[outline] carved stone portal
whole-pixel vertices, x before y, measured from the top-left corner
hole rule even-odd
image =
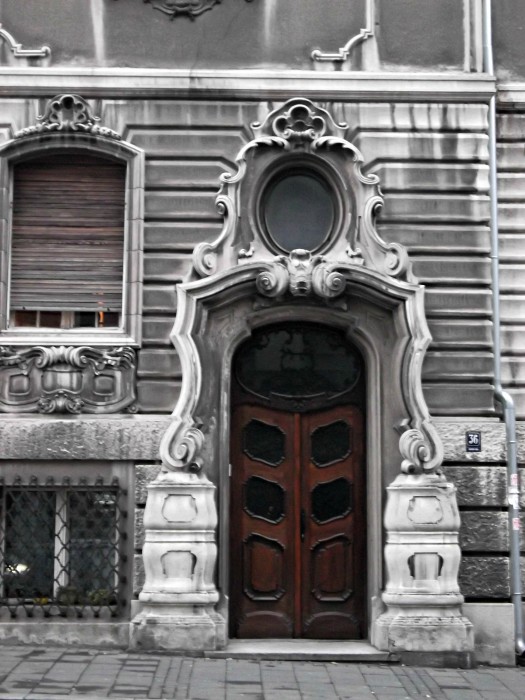
[[[144,607],[133,623],[133,645],[178,649],[215,648],[224,644],[228,604],[227,548],[230,420],[229,378],[235,350],[254,330],[276,322],[305,321],[340,329],[365,358],[368,414],[367,437],[368,504],[367,531],[370,568],[367,573],[369,601],[384,601],[385,612],[370,603],[370,638],[384,650],[430,652],[452,649],[467,655],[472,648],[471,625],[461,614],[457,575],[459,560],[458,533],[459,521],[454,488],[439,473],[444,450],[425,403],[421,383],[421,368],[430,337],[424,311],[424,287],[414,278],[406,250],[400,245],[382,240],[375,226],[375,211],[383,204],[377,176],[362,173],[363,155],[345,138],[349,125],[336,123],[327,111],[297,97],[270,113],[263,122],[252,125],[254,138],[239,152],[237,173],[223,175],[217,205],[224,218],[224,229],[216,241],[200,243],[194,250],[192,278],[178,286],[177,317],[171,337],[180,355],[183,377],[179,400],[161,445],[163,472],[150,486],[145,516],[145,586],[139,597]],[[261,212],[265,189],[274,177],[303,168],[314,173],[332,189],[337,206],[332,229],[312,250],[284,250],[264,229]],[[223,550],[216,578],[218,499],[222,506],[219,525]],[[172,503],[181,503],[180,520],[160,516],[172,512]],[[382,520],[385,484],[390,484],[384,524]],[[180,562],[180,575],[173,576],[167,562]],[[381,570],[383,540],[387,540],[385,571]]]
[[[66,347],[34,347],[26,349],[5,346],[0,348],[0,411],[7,412],[72,413],[109,413],[125,410],[135,412],[135,373],[136,365],[134,349],[127,347],[114,348]]]

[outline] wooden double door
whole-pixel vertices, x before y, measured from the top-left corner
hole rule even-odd
[[[233,412],[231,455],[232,467],[230,561],[230,636],[246,638],[277,638],[358,639],[366,636],[366,548],[363,417],[360,407],[347,405],[307,413],[273,410],[265,405],[237,405]]]

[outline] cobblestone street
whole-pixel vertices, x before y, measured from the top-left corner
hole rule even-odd
[[[259,661],[195,658],[166,655],[78,649],[14,647],[0,647],[0,700],[35,700],[81,696],[83,700],[94,700],[100,698],[140,699],[147,698],[189,700],[370,700],[523,700],[525,696],[525,668],[480,668],[473,670],[433,669],[398,665],[264,660]]]

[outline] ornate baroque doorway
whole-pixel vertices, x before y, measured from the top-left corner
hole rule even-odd
[[[362,359],[340,331],[309,323],[287,323],[260,329],[236,353],[233,370],[231,456],[232,461],[230,563],[230,637],[290,637],[355,639],[366,637],[366,557],[364,431],[364,375]]]

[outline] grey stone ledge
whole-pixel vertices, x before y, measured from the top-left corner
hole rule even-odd
[[[170,423],[170,416],[151,417],[133,416],[122,418],[102,416],[74,418],[41,418],[18,417],[0,418],[0,460],[155,460],[159,459],[159,446],[163,435]]]
[[[226,70],[220,71],[123,68],[88,68],[63,66],[50,68],[22,68],[0,67],[0,95],[11,98],[26,96],[34,97],[74,90],[85,96],[136,97],[151,95],[176,97],[193,94],[214,96],[251,97],[285,99],[297,93],[312,98],[338,98],[355,101],[379,100],[418,101],[437,99],[446,102],[488,102],[495,91],[495,79],[485,74],[474,74],[454,72],[417,73],[379,73],[307,70]]]

